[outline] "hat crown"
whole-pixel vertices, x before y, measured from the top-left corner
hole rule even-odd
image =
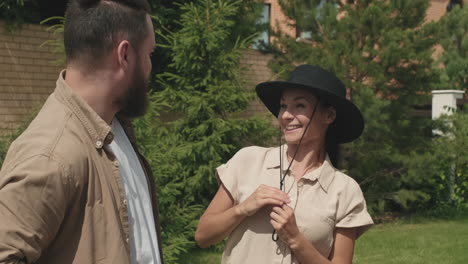
[[[291,82],[302,85],[314,87],[326,92],[331,93],[339,97],[344,99],[346,96],[346,89],[343,83],[336,77],[331,73],[318,66],[306,65],[301,65],[296,68],[290,75],[288,81]]]

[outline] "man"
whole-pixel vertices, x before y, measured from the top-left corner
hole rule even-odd
[[[151,69],[150,55],[155,47],[154,30],[148,13],[149,9],[147,0],[71,0],[67,8],[64,32],[65,49],[67,57],[66,69],[60,73],[56,88],[25,132],[11,145],[0,173],[0,263],[39,263],[57,264],[78,263],[82,264],[101,263],[117,264],[142,263],[162,263],[158,213],[156,205],[155,187],[150,168],[135,146],[135,139],[128,119],[144,114],[147,103],[147,82]]]

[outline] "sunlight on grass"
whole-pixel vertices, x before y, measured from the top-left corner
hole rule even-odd
[[[468,218],[457,220],[443,220],[419,221],[415,223],[407,222],[404,223],[400,222],[378,225],[374,227],[357,240],[353,264],[371,264],[375,263],[384,264],[425,264],[429,263],[446,264],[463,264],[468,263]],[[181,263],[188,264],[219,264],[221,260],[221,255],[210,250],[203,250],[199,249],[189,253],[186,258],[182,259]]]
[[[468,263],[468,219],[463,220],[447,221],[433,221],[425,223],[407,224],[396,223],[392,224],[378,225],[372,229],[361,238],[357,240],[354,261],[355,264],[377,263],[403,263],[407,264],[426,263],[443,263],[447,264]]]

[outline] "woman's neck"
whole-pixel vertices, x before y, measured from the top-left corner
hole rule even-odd
[[[298,149],[298,145],[288,144],[288,148],[287,153],[288,160],[290,163],[294,156],[294,161],[290,169],[294,176],[296,180],[298,180],[307,173],[312,171],[317,168],[321,166],[326,156],[323,144],[304,144],[302,143]],[[297,154],[295,155],[296,150]]]

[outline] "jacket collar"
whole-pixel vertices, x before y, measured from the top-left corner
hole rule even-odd
[[[67,106],[83,125],[92,141],[93,141],[96,149],[100,149],[113,141],[113,135],[111,131],[111,127],[82,99],[75,93],[73,91],[69,85],[65,82],[64,77],[66,73],[63,69],[56,83],[56,88],[54,92],[56,98]]]
[[[333,166],[327,153],[325,160],[320,167],[304,175],[302,178],[306,179],[312,182],[317,181],[325,192],[328,192],[329,187],[332,182],[334,178],[335,172],[336,169]],[[279,155],[280,151],[280,147],[273,148],[267,153],[266,159],[267,169],[280,169],[280,160]],[[286,144],[281,147],[282,153],[283,169],[282,173],[285,173],[287,168],[289,164],[287,157],[287,146]]]

